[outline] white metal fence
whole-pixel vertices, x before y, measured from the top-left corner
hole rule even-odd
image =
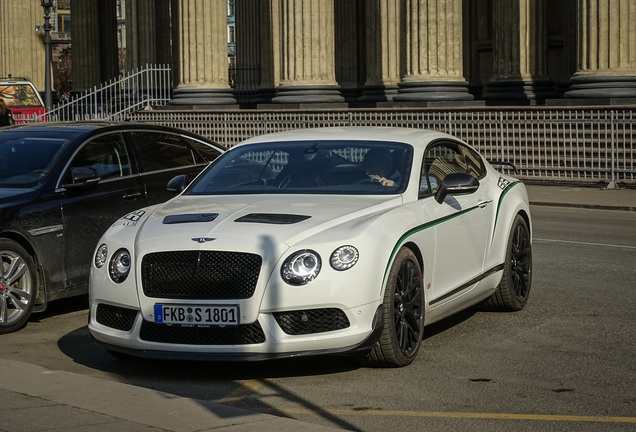
[[[475,108],[459,110],[403,109],[328,110],[252,111],[205,112],[183,111],[143,111],[132,114],[129,118],[136,121],[174,126],[195,132],[214,140],[228,148],[247,138],[260,134],[290,129],[330,126],[397,126],[432,129],[450,133],[473,145],[489,160],[505,161],[514,164],[518,170],[517,175],[522,179],[593,183],[605,183],[610,187],[621,185],[636,186],[636,144],[635,107],[619,108],[557,108],[491,109]]]
[[[167,65],[147,65],[145,68],[133,71],[127,75],[110,81],[99,87],[95,87],[81,93],[69,96],[58,103],[44,116],[15,116],[16,122],[50,121],[105,120],[125,120],[128,115],[136,111],[167,104],[171,99],[172,93],[171,68]]]

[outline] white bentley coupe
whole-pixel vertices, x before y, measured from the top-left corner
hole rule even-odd
[[[90,333],[114,355],[153,358],[218,360],[253,360],[332,353],[352,353],[367,365],[384,367],[407,366],[417,357],[425,326],[477,304],[486,310],[517,311],[526,305],[531,287],[532,265],[532,227],[526,188],[520,181],[495,169],[469,145],[450,135],[434,131],[400,128],[344,127],[295,130],[252,138],[226,152],[190,183],[184,175],[174,178],[167,187],[180,194],[166,203],[134,211],[122,217],[106,232],[96,246],[90,277]]]

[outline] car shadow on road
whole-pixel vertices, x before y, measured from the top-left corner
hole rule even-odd
[[[77,312],[88,309],[89,304],[88,299],[88,294],[57,300],[53,301],[47,304],[47,308],[41,312],[31,314],[27,322],[40,322],[45,319],[60,315]]]

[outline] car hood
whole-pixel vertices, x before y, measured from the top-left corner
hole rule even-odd
[[[378,214],[386,212],[402,204],[402,196],[381,197],[377,196],[368,197],[300,196],[289,195],[278,197],[248,196],[178,197],[152,209],[140,217],[136,239],[136,246],[146,253],[153,250],[209,248],[240,251],[251,251],[262,254],[265,249],[270,249],[276,255],[279,248],[285,249],[317,234],[323,237],[344,236],[359,228]]]

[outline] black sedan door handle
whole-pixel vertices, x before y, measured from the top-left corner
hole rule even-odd
[[[141,192],[136,192],[134,193],[128,193],[123,196],[124,199],[130,201],[135,200],[141,196],[142,195]]]

